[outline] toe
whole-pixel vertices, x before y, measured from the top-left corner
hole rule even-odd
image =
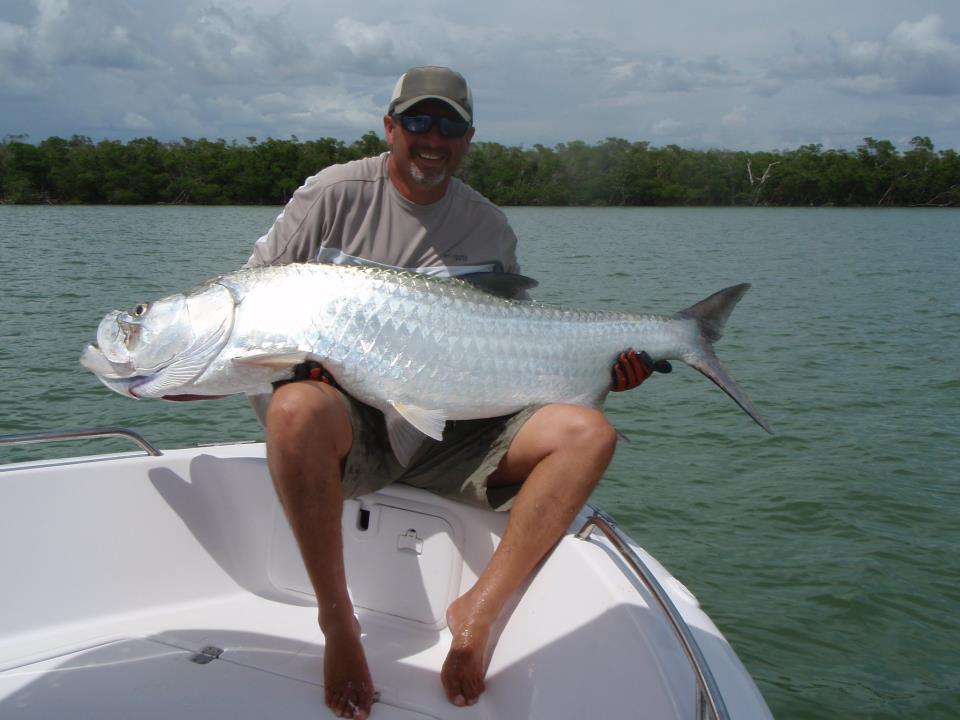
[[[348,713],[347,696],[337,692],[330,693],[330,696],[327,705],[336,717],[351,717]]]
[[[475,704],[478,700],[484,689],[482,682],[468,681],[464,683],[466,703],[469,705]]]

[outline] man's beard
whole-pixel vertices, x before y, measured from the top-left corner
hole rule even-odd
[[[414,156],[417,151],[416,146],[409,149],[410,157],[408,165],[409,169],[408,175],[413,182],[422,187],[429,188],[440,186],[446,181],[450,174],[447,168],[442,169],[437,175],[431,176],[426,175],[415,163]],[[393,146],[388,144],[388,149],[393,153]]]
[[[446,169],[437,174],[432,176],[428,176],[411,160],[410,167],[410,175],[414,182],[424,187],[436,187],[442,184],[447,179],[448,175]]]

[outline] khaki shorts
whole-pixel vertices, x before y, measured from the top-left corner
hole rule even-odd
[[[487,479],[496,470],[520,428],[540,408],[530,407],[510,416],[488,419],[447,422],[442,442],[426,439],[408,467],[401,466],[390,448],[386,433],[384,416],[381,412],[341,394],[350,416],[353,428],[353,444],[345,462],[342,481],[345,497],[355,497],[374,492],[394,482],[398,482],[430,491],[442,496],[478,507],[500,511],[509,510],[521,484],[491,488],[487,488]]]

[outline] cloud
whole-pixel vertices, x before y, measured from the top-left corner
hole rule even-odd
[[[179,54],[175,62],[185,77],[189,77],[186,71],[205,82],[238,84],[286,82],[295,77],[307,77],[318,83],[328,76],[314,61],[314,54],[296,30],[287,26],[286,16],[259,16],[238,8],[232,8],[228,11],[217,5],[208,5],[199,10],[190,11],[172,28],[171,37]]]
[[[903,22],[896,27],[891,36],[885,59],[888,66],[894,68],[898,86],[909,94],[951,95],[960,93],[960,45],[947,36],[942,18],[938,15],[931,15],[916,23]]]
[[[129,111],[123,114],[121,121],[121,126],[126,129],[140,131],[150,129],[153,124],[146,118],[138,113]]]
[[[0,92],[16,95],[36,93],[47,90],[66,69],[88,68],[94,71],[132,71],[155,70],[164,64],[147,49],[153,44],[150,35],[138,28],[139,18],[129,10],[127,4],[116,0],[104,0],[94,3],[65,0],[35,0],[32,13],[20,12],[21,22],[0,21]]]
[[[0,20],[0,92],[12,95],[26,95],[40,91],[46,85],[48,80],[41,64],[37,62],[32,46],[29,28]]]
[[[729,112],[722,116],[720,120],[721,125],[732,128],[739,128],[746,127],[748,116],[748,109],[745,105],[741,105],[734,108]]]
[[[830,34],[825,45],[798,45],[791,56],[776,64],[771,76],[784,81],[815,81],[828,83],[841,92],[859,95],[876,96],[887,94],[950,96],[960,93],[960,45],[948,35],[942,17],[931,13],[918,22],[903,21],[897,24],[887,37],[880,40],[853,39],[847,32],[841,31]]]
[[[375,74],[388,73],[396,74],[396,68],[406,68],[422,62],[425,55],[424,48],[414,38],[431,36],[416,31],[408,25],[403,25],[390,22],[381,22],[377,24],[369,24],[347,17],[342,17],[333,26],[333,42],[346,53],[346,58],[353,69]],[[437,43],[435,34],[432,43],[443,45],[443,40]]]
[[[31,30],[31,41],[36,43],[38,55],[53,65],[83,65],[103,68],[126,69],[142,69],[155,65],[157,61],[147,49],[151,44],[150,36],[137,27],[139,19],[128,3],[112,0],[99,0],[95,3],[66,0],[36,0],[37,18]]]
[[[742,73],[718,58],[712,57],[701,60],[682,60],[667,56],[650,59],[629,61],[614,65],[609,71],[612,90],[644,90],[656,92],[691,92],[702,88],[744,84],[745,79]]]
[[[689,124],[669,117],[657,120],[651,127],[651,131],[656,135],[669,135],[678,133],[684,133],[688,132],[690,128]]]
[[[357,95],[328,88],[303,88],[282,92],[270,92],[250,98],[225,94],[211,97],[199,104],[193,101],[194,111],[200,122],[204,118],[229,118],[228,127],[237,127],[239,135],[241,129],[248,128],[244,136],[251,134],[263,136],[268,135],[284,137],[294,135],[306,137],[329,133],[323,129],[336,128],[356,135],[381,126],[384,109],[369,95]],[[282,132],[276,132],[273,128],[283,128]]]

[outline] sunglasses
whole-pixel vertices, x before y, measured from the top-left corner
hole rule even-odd
[[[393,116],[400,121],[404,129],[413,134],[427,134],[435,124],[439,126],[440,134],[447,138],[459,138],[464,136],[470,128],[470,122],[459,120],[452,120],[446,117],[439,117],[426,114],[409,115],[403,114]]]

